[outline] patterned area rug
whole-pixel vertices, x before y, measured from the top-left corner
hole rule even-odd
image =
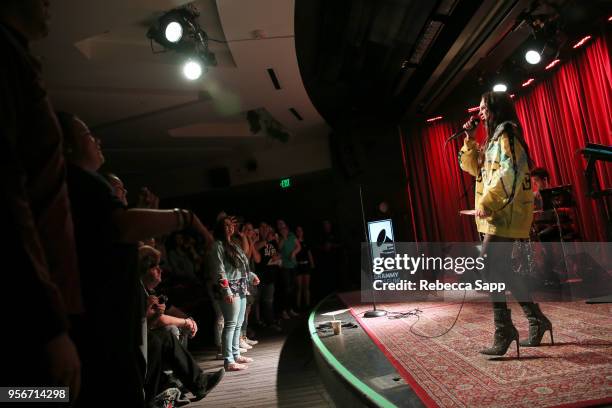
[[[587,305],[583,302],[561,303],[542,303],[541,308],[553,323],[555,345],[551,347],[548,332],[544,337],[542,346],[535,348],[521,347],[518,360],[514,343],[505,356],[492,358],[479,354],[478,350],[491,344],[493,331],[491,306],[486,303],[466,303],[454,328],[445,335],[435,338],[423,338],[413,333],[434,336],[447,330],[455,320],[460,304],[423,302],[417,303],[386,304],[379,307],[392,312],[405,312],[417,308],[422,310],[419,321],[413,316],[395,319],[385,317],[370,319],[360,317],[370,305],[358,305],[354,297],[348,296],[343,299],[364,329],[428,407],[579,407],[612,402],[612,304]],[[519,305],[511,304],[513,320],[522,339],[526,337],[528,325]]]

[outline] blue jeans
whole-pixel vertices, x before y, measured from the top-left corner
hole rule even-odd
[[[239,344],[242,324],[244,320],[246,305],[246,297],[235,295],[232,304],[228,303],[224,300],[220,300],[219,303],[224,319],[224,326],[222,334],[222,345],[223,355],[225,363],[231,363],[235,362],[235,358],[240,357]]]

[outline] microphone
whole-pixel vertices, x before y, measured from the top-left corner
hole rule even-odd
[[[479,123],[481,118],[477,115],[472,115],[469,120],[470,126],[467,130],[471,130],[475,128]],[[461,129],[446,139],[445,143],[445,147],[451,140],[453,140],[457,138],[463,134],[466,130],[467,129]]]

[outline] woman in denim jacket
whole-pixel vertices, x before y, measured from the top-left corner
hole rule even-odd
[[[244,320],[246,305],[246,297],[249,293],[248,288],[249,279],[256,286],[259,282],[257,276],[250,271],[248,257],[243,248],[234,241],[233,237],[236,230],[235,225],[231,217],[223,217],[217,224],[214,232],[215,240],[210,251],[213,281],[216,286],[217,294],[221,299],[220,305],[224,320],[224,326],[222,334],[222,347],[225,369],[229,371],[239,371],[249,367],[244,363],[249,363],[254,360],[240,355],[239,343],[241,331],[240,329]]]

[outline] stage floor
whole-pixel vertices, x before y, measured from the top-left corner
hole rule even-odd
[[[385,317],[366,319],[360,316],[370,306],[360,304],[358,292],[325,299],[311,317],[311,333],[318,356],[321,371],[329,370],[333,375],[322,375],[331,395],[342,402],[349,402],[372,406],[433,407],[535,407],[554,406],[573,407],[612,404],[612,304],[588,305],[583,301],[567,303],[543,303],[542,308],[553,322],[555,345],[550,346],[550,336],[546,334],[541,347],[533,348],[521,347],[521,358],[517,360],[514,345],[504,357],[490,358],[479,354],[478,350],[489,345],[492,340],[492,312],[488,303],[466,303],[454,328],[444,335],[436,338],[424,338],[416,334],[435,336],[442,333],[452,325],[461,304],[456,302],[419,302],[387,304],[382,307],[392,312],[407,312],[417,308],[421,310],[419,321],[413,316],[396,319]],[[342,336],[336,336],[329,330],[317,330],[317,326],[332,319],[326,312],[343,311],[335,316],[346,324],[357,324],[357,328],[343,328]],[[527,336],[527,322],[517,305],[512,305],[513,319],[522,339]]]

